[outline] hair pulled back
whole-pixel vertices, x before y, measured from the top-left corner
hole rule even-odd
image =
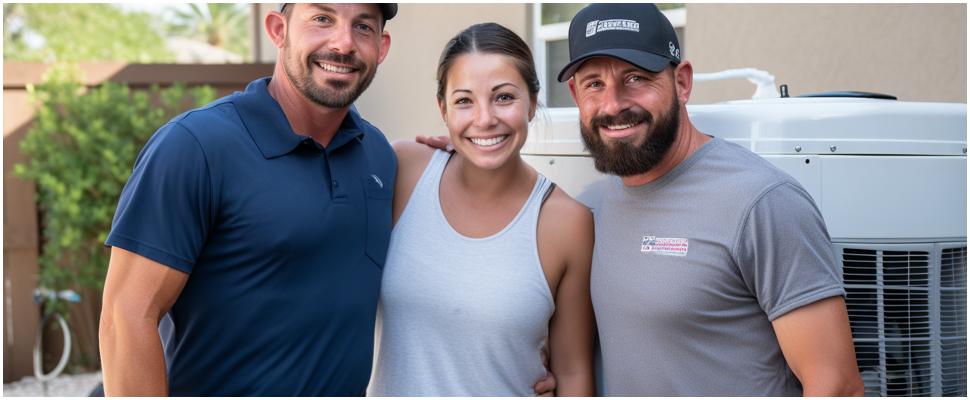
[[[525,82],[532,101],[535,102],[540,86],[531,50],[525,42],[515,33],[502,25],[490,22],[472,25],[459,33],[447,43],[439,59],[436,77],[438,82],[437,98],[443,102],[448,72],[459,56],[470,53],[497,54],[509,57],[518,72]]]

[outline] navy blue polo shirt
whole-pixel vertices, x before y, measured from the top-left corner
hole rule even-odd
[[[154,134],[137,158],[132,175],[123,190],[106,245],[123,248],[188,274],[188,281],[171,310],[172,329],[162,330],[171,395],[313,395],[364,395],[371,371],[375,318],[381,278],[391,227],[391,200],[396,172],[396,158],[384,135],[351,109],[331,142],[324,148],[306,136],[293,132],[277,102],[267,92],[268,77],[251,82],[246,89],[174,118]]]

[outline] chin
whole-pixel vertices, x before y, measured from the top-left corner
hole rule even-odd
[[[518,152],[512,152],[504,151],[499,153],[487,154],[483,154],[475,149],[461,148],[463,149],[456,149],[465,159],[468,162],[478,168],[484,170],[494,170],[499,169],[513,161]]]
[[[480,169],[487,170],[493,170],[498,169],[508,163],[511,157],[505,156],[484,156],[465,152],[462,156],[471,164]]]

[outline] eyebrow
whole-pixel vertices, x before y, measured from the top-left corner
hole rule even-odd
[[[587,81],[591,79],[598,78],[601,76],[598,72],[594,72],[582,77],[577,78],[577,83],[581,83]]]
[[[505,82],[497,85],[492,88],[491,91],[494,92],[505,86],[511,86],[517,88],[519,88],[514,84],[509,82]],[[458,92],[464,92],[471,93],[471,90],[467,89],[456,89],[452,91],[452,95]]]
[[[495,86],[492,89],[493,92],[505,86],[511,86],[517,88],[519,88],[517,86],[512,83],[508,82],[504,83],[502,83]]]

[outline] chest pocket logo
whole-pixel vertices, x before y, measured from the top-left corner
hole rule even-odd
[[[687,238],[658,238],[654,236],[643,236],[641,247],[641,252],[646,253],[654,253],[659,255],[674,256],[686,256],[688,252],[689,242]]]

